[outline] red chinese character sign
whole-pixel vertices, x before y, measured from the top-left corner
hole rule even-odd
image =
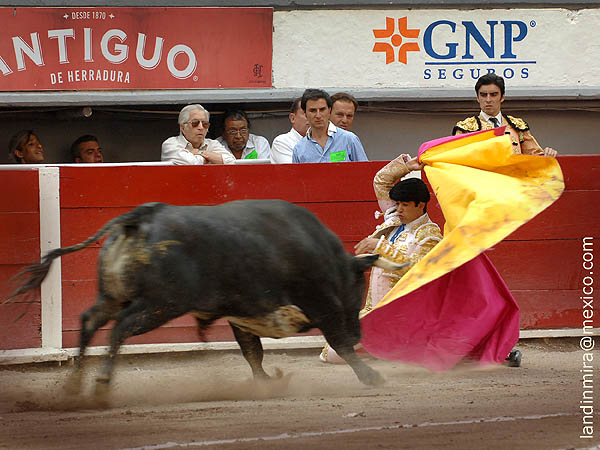
[[[273,12],[271,8],[0,8],[0,91],[139,89],[259,88],[271,87],[272,43]]]

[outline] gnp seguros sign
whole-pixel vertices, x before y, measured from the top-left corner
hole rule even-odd
[[[494,9],[490,10],[349,10],[324,13],[320,11],[275,12],[274,21],[274,83],[276,87],[309,86],[385,87],[459,87],[472,86],[474,80],[485,73],[494,72],[504,77],[511,85],[532,85],[548,87],[598,85],[592,74],[600,71],[600,45],[589,39],[600,22],[600,9],[573,11],[559,9]],[[292,70],[292,61],[312,62],[311,70]],[[287,28],[288,36],[282,35]]]

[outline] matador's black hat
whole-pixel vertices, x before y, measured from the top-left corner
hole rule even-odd
[[[395,201],[406,202],[413,201],[416,203],[422,202],[427,203],[430,199],[430,195],[426,185],[421,179],[415,178],[409,178],[399,182],[389,191],[389,198]]]

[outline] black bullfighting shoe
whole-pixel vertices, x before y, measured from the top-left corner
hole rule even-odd
[[[520,367],[521,365],[522,354],[520,350],[514,349],[510,352],[510,353],[508,357],[506,359],[508,362],[508,366],[511,367]]]

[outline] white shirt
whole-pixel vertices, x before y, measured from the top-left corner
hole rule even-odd
[[[183,134],[171,137],[164,141],[161,148],[161,161],[170,161],[176,165],[200,165],[207,164],[206,160],[198,154],[196,155],[192,154],[193,147],[191,143],[187,140]],[[223,147],[220,143],[215,140],[205,138],[204,142],[198,151],[207,151],[216,152],[222,155],[224,164],[235,164],[235,157]]]
[[[491,118],[493,117],[497,119],[499,126],[503,125],[502,124],[502,115],[501,111],[495,116],[491,116],[486,113],[483,111],[481,111],[480,114],[486,121],[493,125],[490,119]]]
[[[242,153],[241,159],[247,159],[248,155],[251,155],[256,149],[256,157],[250,159],[270,159],[271,149],[267,139],[262,136],[255,135],[253,134],[249,134],[249,137],[245,147]],[[235,159],[235,157],[232,152],[229,148],[227,143],[224,138],[221,136],[216,139]]]
[[[331,121],[329,121],[327,131],[327,135],[330,137],[334,135],[338,130],[338,126],[337,128]],[[306,136],[307,138],[312,139],[311,132],[311,128],[313,127],[309,127],[307,131]]]
[[[271,149],[271,157],[272,163],[292,163],[293,147],[304,137],[293,128],[289,132],[277,136],[273,141]]]

